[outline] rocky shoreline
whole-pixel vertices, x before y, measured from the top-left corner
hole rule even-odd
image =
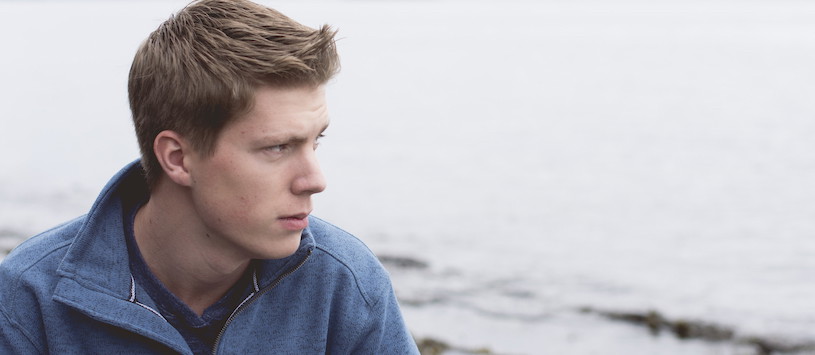
[[[487,348],[470,349],[449,344],[441,340],[427,337],[428,338],[423,338],[415,339],[421,355],[448,355],[452,354],[465,355],[492,355],[496,354]]]
[[[598,316],[616,322],[622,322],[643,328],[653,336],[659,336],[663,334],[670,334],[680,340],[699,340],[712,343],[727,343],[746,348],[753,355],[794,355],[815,354],[815,341],[795,341],[757,335],[739,335],[733,327],[706,321],[677,318],[672,319],[655,310],[633,311],[616,311],[585,306],[576,310],[577,313]],[[499,353],[489,348],[469,348],[452,344],[444,340],[432,337],[415,338],[421,355],[493,355]],[[396,269],[422,270],[429,267],[428,263],[411,257],[384,255],[379,258],[387,268]],[[7,230],[0,230],[0,260],[14,248],[19,240],[19,233]]]
[[[621,321],[646,328],[652,335],[657,336],[664,332],[670,333],[679,339],[684,340],[696,339],[716,343],[730,343],[746,346],[753,349],[755,355],[782,355],[815,354],[815,341],[795,341],[755,335],[740,335],[731,327],[706,321],[683,319],[671,319],[654,310],[649,310],[641,312],[625,312],[595,309],[591,307],[581,307],[579,311],[586,314],[595,314],[614,321]]]
[[[655,310],[631,311],[623,311],[597,308],[586,306],[573,309],[573,313],[589,316],[596,316],[614,322],[620,322],[643,328],[652,336],[670,335],[681,341],[701,341],[716,345],[725,345],[737,350],[740,355],[794,355],[815,354],[815,341],[790,340],[768,335],[751,335],[739,334],[734,327],[709,321],[678,318],[672,319]],[[422,355],[481,354],[500,354],[500,349],[495,350],[488,348],[468,348],[456,345],[432,336],[416,339]],[[393,271],[405,271],[418,272],[430,268],[429,262],[404,256],[381,255],[380,259],[385,266]],[[399,299],[404,304],[417,307],[438,303],[436,299],[418,301]]]
[[[815,342],[797,342],[762,336],[740,336],[733,328],[723,325],[703,321],[682,319],[669,319],[657,311],[651,310],[640,312],[624,312],[601,310],[589,307],[583,307],[578,310],[581,314],[596,315],[617,322],[622,322],[642,327],[653,336],[659,336],[664,333],[669,333],[681,340],[699,340],[714,343],[729,343],[743,349],[739,354],[750,355],[796,355],[815,354]],[[422,355],[490,355],[501,354],[489,348],[468,348],[455,345],[442,340],[431,337],[415,339]]]

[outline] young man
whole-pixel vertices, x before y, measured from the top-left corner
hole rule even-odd
[[[416,346],[406,329],[387,274],[372,253],[355,237],[311,215],[311,196],[326,187],[315,156],[318,141],[329,124],[323,87],[339,68],[333,32],[326,26],[314,31],[273,10],[242,0],[205,0],[193,2],[154,31],[137,52],[130,72],[129,95],[142,162],[129,164],[109,182],[88,214],[25,241],[0,264],[0,353],[7,354],[213,354],[416,354]]]

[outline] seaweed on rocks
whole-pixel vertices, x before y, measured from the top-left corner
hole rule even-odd
[[[416,341],[420,354],[425,355],[440,355],[447,351],[451,348],[448,344],[442,341],[436,339],[430,338],[423,338]]]
[[[415,339],[421,355],[439,355],[450,354],[473,355],[490,355],[495,354],[491,350],[486,348],[474,349],[470,349],[454,346],[440,340],[428,337],[428,338]]]
[[[379,255],[378,257],[381,263],[386,266],[389,266],[400,269],[426,269],[429,267],[428,263],[414,258],[402,256],[386,255]]]
[[[671,333],[676,337],[683,340],[696,339],[711,342],[729,342],[753,347],[756,355],[795,354],[815,354],[815,342],[793,342],[761,336],[740,336],[730,327],[705,321],[681,319],[669,319],[653,309],[642,312],[628,312],[601,310],[588,307],[582,307],[579,312],[599,315],[612,320],[625,322],[646,327],[652,335],[658,335],[663,331]]]
[[[801,343],[796,343],[775,339],[752,336],[750,337],[739,338],[737,341],[742,344],[750,345],[755,349],[757,355],[790,354],[815,354],[815,342]]]

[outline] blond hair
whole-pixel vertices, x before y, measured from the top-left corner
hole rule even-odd
[[[192,3],[160,25],[138,49],[131,67],[128,85],[129,100],[142,157],[141,161],[149,187],[153,186],[163,172],[152,147],[157,134],[165,130],[173,130],[188,139],[195,150],[205,155],[212,155],[219,132],[232,120],[251,109],[255,90],[262,85],[285,87],[324,84],[339,71],[339,60],[336,50],[334,37],[336,32],[326,25],[316,30],[303,25],[272,9],[244,0],[200,0]]]

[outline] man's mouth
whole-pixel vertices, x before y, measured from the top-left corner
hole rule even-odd
[[[294,231],[302,230],[308,227],[308,219],[309,213],[299,213],[297,214],[281,217],[277,220],[279,220],[285,229],[289,230]]]

